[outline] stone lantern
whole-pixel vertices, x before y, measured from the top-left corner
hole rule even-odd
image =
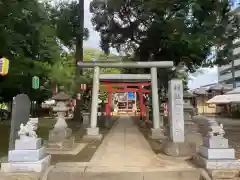
[[[56,105],[53,109],[53,111],[57,113],[57,121],[53,128],[49,133],[49,140],[47,144],[47,149],[51,151],[68,150],[72,150],[70,149],[74,148],[75,143],[75,139],[73,135],[72,137],[72,131],[68,126],[65,120],[65,116],[69,108],[68,108],[66,104],[69,99],[70,101],[70,96],[66,94],[62,91],[59,92],[59,93],[54,96],[53,97],[52,99],[56,101]]]
[[[184,116],[185,130],[185,134],[189,132],[197,132],[198,130],[197,126],[196,125],[192,120],[192,115],[194,111],[194,107],[192,106],[191,101],[194,96],[193,94],[187,91],[186,90],[183,94],[184,106]]]
[[[192,98],[196,97],[191,93],[186,91],[183,93],[184,107],[184,126],[185,132],[184,130],[185,136],[185,141],[192,144],[195,144],[195,148],[194,152],[197,152],[200,146],[203,142],[203,138],[201,134],[199,132],[199,128],[197,124],[193,121],[192,116],[194,113],[194,108],[191,103]]]

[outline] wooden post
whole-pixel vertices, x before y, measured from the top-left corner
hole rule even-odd
[[[142,88],[143,87],[139,86],[139,96],[140,110],[140,119],[143,118],[143,113],[144,109],[143,104],[143,99]]]

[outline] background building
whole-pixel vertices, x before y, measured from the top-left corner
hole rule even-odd
[[[236,86],[240,86],[240,39],[239,39],[234,42],[235,46],[233,52],[233,62],[231,62],[227,65],[219,67],[218,68],[218,82],[221,84],[233,84],[233,79],[236,84]],[[239,2],[235,1],[233,7],[235,7],[236,8],[232,11],[235,13],[239,15],[240,17],[240,11]]]

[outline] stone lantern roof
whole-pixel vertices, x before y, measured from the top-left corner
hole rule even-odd
[[[53,100],[60,101],[67,101],[72,98],[67,94],[63,92],[61,92],[52,97]]]
[[[58,101],[67,101],[71,99],[71,96],[70,96],[64,92],[64,86],[60,86],[59,88],[60,92],[52,97],[53,100]]]
[[[183,98],[186,99],[190,99],[196,96],[192,93],[188,91],[184,91],[183,94]]]
[[[193,91],[194,94],[199,95],[207,95],[208,93],[206,89],[202,87],[198,88],[194,90]]]

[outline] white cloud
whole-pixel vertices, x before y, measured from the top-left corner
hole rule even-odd
[[[217,71],[217,67],[212,67],[214,68],[205,68],[203,69],[203,73],[201,74],[199,74],[190,80],[188,84],[189,88],[197,88],[204,85],[215,83],[217,83],[218,79]]]

